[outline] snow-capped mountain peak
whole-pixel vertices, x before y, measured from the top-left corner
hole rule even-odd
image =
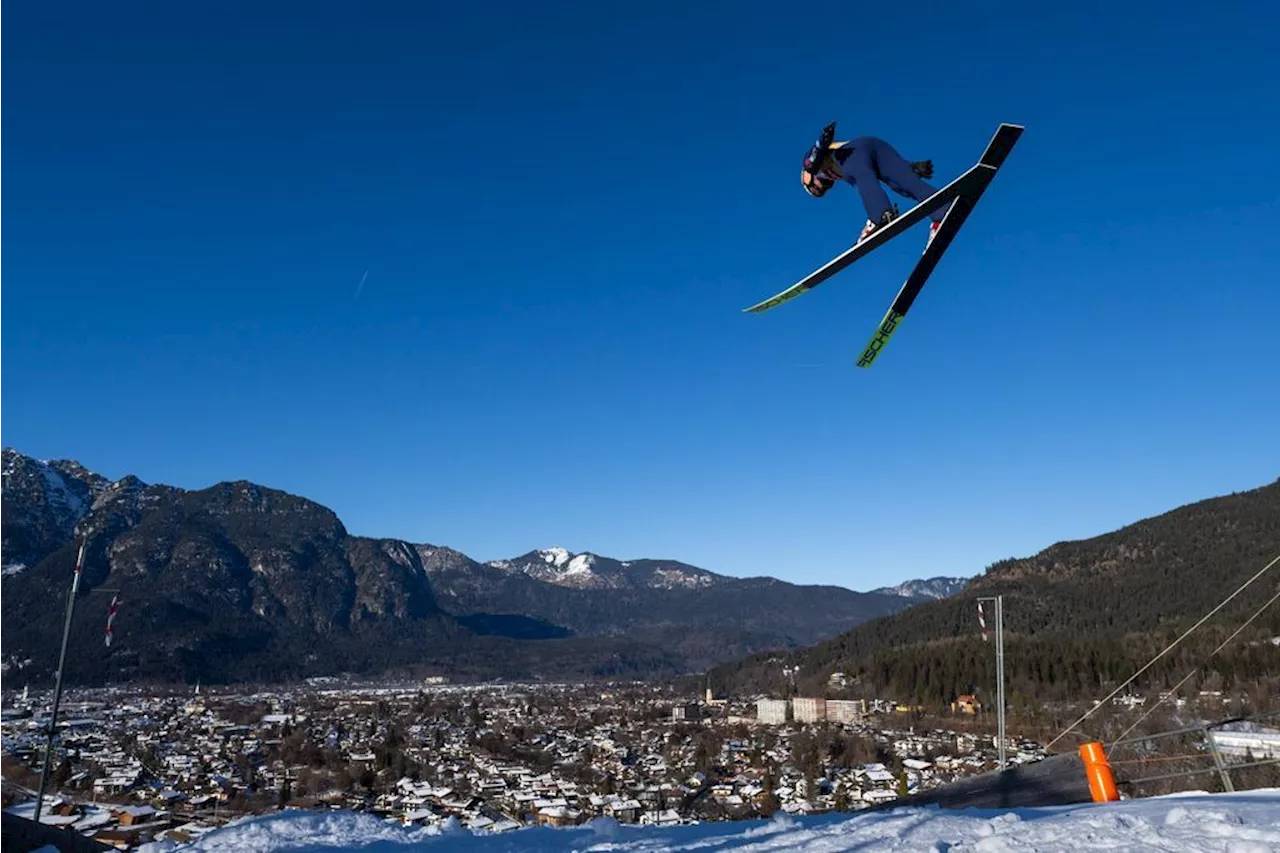
[[[7,489],[20,476],[22,463],[26,464],[28,476],[35,475],[37,481],[28,480],[49,507],[67,527],[83,517],[87,510],[87,502],[84,487],[78,493],[70,487],[70,477],[66,477],[49,461],[20,456],[15,453],[6,453],[3,472]]]
[[[86,516],[95,500],[108,486],[106,478],[91,473],[72,460],[43,460],[23,455],[10,447],[3,450],[3,508],[5,523],[3,542],[5,578],[20,573],[24,565],[33,565],[63,542],[71,538],[77,526]]]
[[[596,556],[585,553],[573,557],[569,560],[565,569],[565,574],[587,574],[591,573],[596,561]]]
[[[938,576],[926,579],[911,579],[895,586],[879,588],[871,591],[879,594],[899,596],[905,598],[928,599],[941,599],[950,597],[962,591],[968,584],[971,579],[965,578]]]
[[[597,560],[597,556],[586,552],[576,555],[559,546],[554,546],[549,548],[541,549],[535,552],[548,566],[555,570],[557,575],[564,577],[572,575],[579,576],[591,575]],[[508,564],[512,561],[500,561]]]
[[[485,566],[509,573],[520,573],[546,583],[580,589],[702,589],[722,582],[726,579],[714,573],[675,561],[646,559],[622,561],[588,552],[576,554],[557,546],[535,550],[521,557],[488,561]]]
[[[597,573],[596,568],[602,558],[590,553],[574,554],[560,545],[536,550],[518,558],[487,561],[486,566],[510,573],[521,573],[546,583],[577,588],[606,588],[619,586],[612,577],[606,577]]]
[[[553,546],[549,548],[540,549],[536,552],[544,561],[554,566],[559,567],[570,560],[571,556],[570,552],[563,548],[558,546]]]

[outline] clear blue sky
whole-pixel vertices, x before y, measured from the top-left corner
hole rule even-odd
[[[243,477],[330,505],[353,533],[444,544],[486,560],[552,544],[619,557],[672,557],[723,572],[866,588],[923,574],[976,574],[992,561],[1101,532],[1199,498],[1255,487],[1280,476],[1280,145],[1275,4],[893,3],[806,7],[780,3],[523,3],[89,4],[11,5],[4,31],[3,443],[40,458],[73,457],[99,472],[194,488]],[[973,163],[1001,120],[1025,124],[1027,132],[887,350],[869,372],[852,364],[924,244],[923,226],[800,299],[760,317],[740,312],[834,256],[855,237],[865,217],[847,185],[816,202],[799,188],[799,160],[822,125],[834,118],[842,135],[882,135],[912,159],[933,158],[941,182]]]

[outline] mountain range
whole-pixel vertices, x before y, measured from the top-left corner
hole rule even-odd
[[[899,594],[859,593],[838,587],[796,585],[770,577],[736,578],[668,559],[626,560],[550,548],[483,564],[445,546],[350,535],[333,511],[304,498],[246,481],[225,482],[197,491],[144,482],[130,475],[113,482],[73,461],[41,461],[6,448],[2,513],[3,665],[7,683],[48,682],[56,666],[66,595],[81,540],[86,546],[67,674],[70,683],[129,681],[193,682],[275,681],[330,674],[442,674],[460,678],[654,677],[696,671],[764,649],[797,649],[915,602]],[[118,593],[120,606],[110,647],[103,640],[107,604]]]
[[[871,591],[879,594],[900,596],[906,598],[921,601],[934,600],[948,598],[961,592],[969,583],[971,579],[967,578],[938,576],[934,578],[909,580],[895,586],[879,588]]]

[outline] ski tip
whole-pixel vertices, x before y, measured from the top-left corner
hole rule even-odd
[[[856,366],[863,368],[868,368],[873,364],[877,357],[899,326],[904,316],[891,308],[884,318],[870,341],[857,361]]]
[[[855,363],[857,367],[865,369],[870,367],[875,361],[879,353],[879,348],[873,349],[869,347],[862,354]]]

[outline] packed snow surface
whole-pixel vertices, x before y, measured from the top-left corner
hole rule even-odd
[[[270,851],[362,851],[368,853],[539,851],[698,851],[704,853],[731,851],[859,851],[920,851],[924,853],[1085,853],[1089,851],[1179,851],[1183,853],[1272,853],[1280,850],[1280,788],[1228,794],[1193,793],[1108,804],[1001,810],[945,810],[928,806],[858,814],[837,814],[663,827],[622,825],[603,817],[583,826],[559,829],[543,827],[496,833],[471,833],[452,820],[443,827],[406,827],[371,815],[348,812],[287,812],[240,821],[209,833],[186,846],[161,841],[141,847],[147,853],[182,850],[263,853]]]

